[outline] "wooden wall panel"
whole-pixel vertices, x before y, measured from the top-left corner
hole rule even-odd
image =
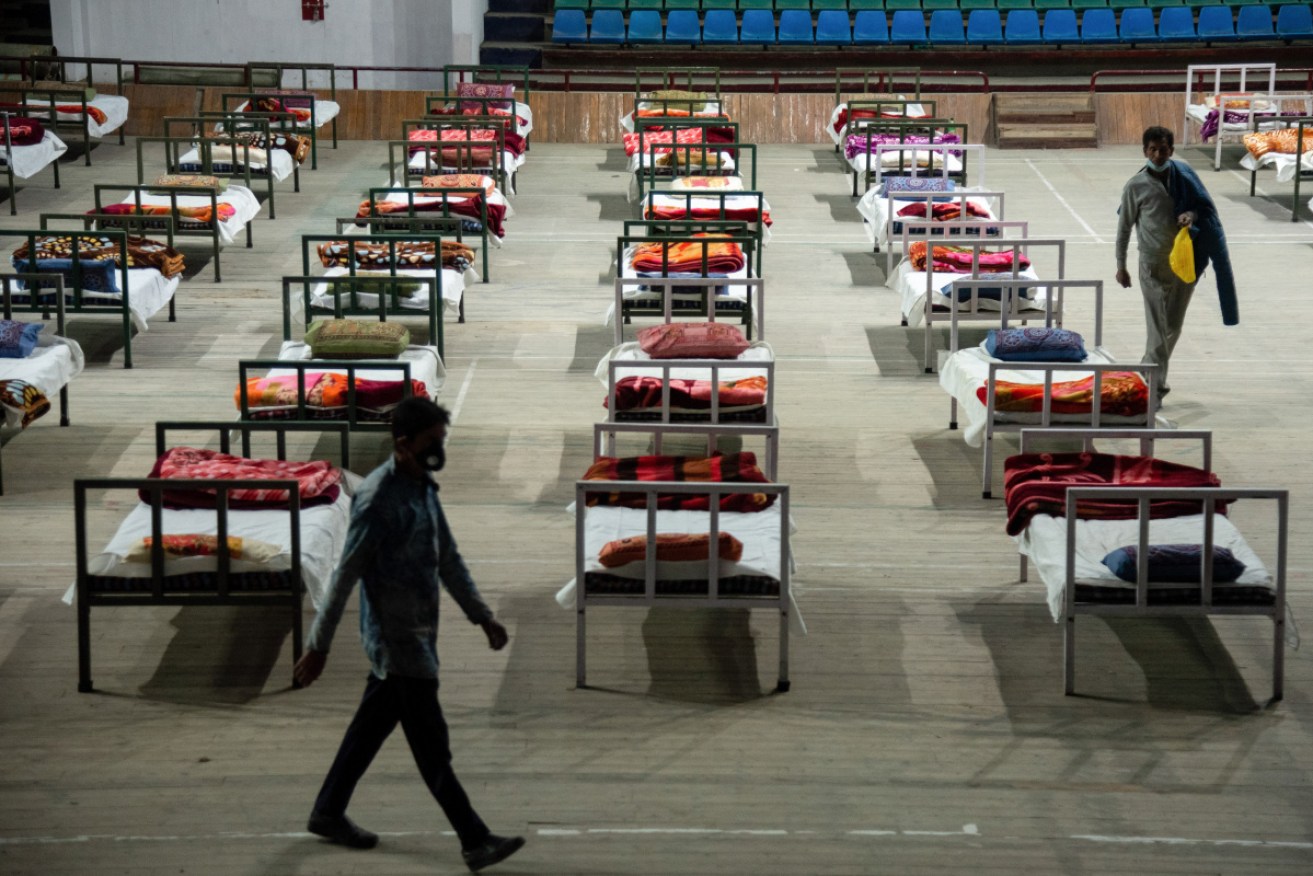
[[[1100,145],[1140,144],[1144,130],[1151,125],[1161,125],[1173,131],[1179,139],[1184,115],[1184,93],[1122,93],[1096,94],[1094,100]]]

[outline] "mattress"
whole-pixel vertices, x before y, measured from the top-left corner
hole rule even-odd
[[[397,357],[399,361],[410,362],[410,379],[422,381],[432,398],[436,398],[446,376],[445,367],[435,346],[425,346],[411,345]],[[277,358],[284,361],[313,361],[309,345],[299,341],[283,341]],[[373,367],[356,370],[356,378],[378,381],[400,381],[404,379],[404,371],[396,368]],[[267,376],[274,377],[297,374],[296,370],[282,369],[271,369]],[[346,373],[344,369],[336,368],[315,369],[327,373]],[[270,410],[270,408],[259,408],[253,410]]]
[[[336,502],[301,509],[301,564],[306,587],[316,608],[321,605],[345,542],[350,513],[348,478],[344,478],[343,487]],[[291,568],[291,539],[290,514],[283,510],[231,510],[228,515],[228,535],[276,544],[282,551],[267,564],[232,559],[229,570],[248,579],[235,582],[235,590],[255,591],[287,587],[285,577],[278,574]],[[139,502],[124,520],[103,551],[91,557],[87,566],[97,592],[128,592],[150,588],[151,563],[127,562],[123,559],[133,547],[151,535],[151,507]],[[177,590],[201,590],[215,586],[210,576],[217,570],[217,557],[191,557],[166,560],[165,576],[178,576]],[[217,534],[217,512],[207,509],[162,510],[162,527],[164,534]],[[71,603],[76,590],[72,587],[63,600]]]
[[[919,326],[924,321],[924,310],[927,285],[927,272],[914,270],[909,260],[902,259],[888,284],[898,292],[900,297],[901,315],[911,327]],[[953,305],[952,299],[939,290],[955,280],[971,279],[971,275],[946,272],[934,272],[930,279],[933,308],[947,312]],[[1046,306],[1047,290],[1040,285],[1032,290],[1032,309],[1042,314]],[[983,298],[978,298],[980,310],[1001,312],[1001,302]],[[1027,268],[1016,276],[1022,279],[1039,279],[1033,269]],[[971,305],[969,301],[957,304],[965,311]],[[994,276],[1012,279],[1014,275],[1010,274]],[[989,279],[990,275],[984,273],[979,279]]]
[[[93,137],[99,138],[116,130],[126,122],[129,112],[129,98],[118,95],[99,94],[88,102],[88,106],[97,108],[106,115],[105,123],[100,123],[90,116],[86,117],[88,134]],[[80,111],[76,113],[56,112],[58,124],[82,122],[83,117]],[[25,102],[30,105],[49,105],[48,101],[28,98]],[[80,105],[80,101],[57,101],[57,104],[76,104]]]
[[[940,369],[939,380],[941,387],[957,400],[960,413],[964,418],[963,438],[970,447],[979,447],[983,445],[986,428],[986,406],[977,398],[976,390],[986,384],[990,362],[996,362],[985,350],[983,345],[962,349],[950,355]],[[1043,384],[1044,371],[1003,369],[997,372],[996,379],[1014,383]],[[996,412],[995,423],[1020,424],[1039,424],[1042,418],[1040,413]],[[1131,417],[1101,414],[1100,425],[1144,425],[1144,416]],[[1054,424],[1090,424],[1091,414],[1052,414],[1050,422]],[[1112,364],[1117,361],[1105,348],[1092,348],[1086,362],[1097,364]],[[1093,372],[1064,370],[1054,373],[1053,383],[1073,381],[1090,377]]]
[[[443,306],[444,313],[458,314],[466,282],[466,274],[474,275],[472,268],[464,273],[449,269],[443,269],[441,274]],[[312,306],[330,308],[334,307],[334,299],[329,284],[321,283],[311,289]],[[429,308],[429,288],[425,286],[414,297],[401,299],[400,308],[426,312]],[[362,292],[357,294],[357,300],[361,307],[377,307],[377,294]],[[433,271],[413,270],[398,270],[398,276],[433,277]],[[324,277],[346,276],[350,271],[345,267],[336,266],[325,270]],[[298,288],[293,285],[294,309],[299,312],[303,299]]]
[[[140,333],[148,329],[147,320],[167,305],[179,287],[181,276],[166,278],[156,268],[133,268],[128,270],[129,314],[133,325]],[[90,291],[83,291],[82,298],[84,304],[98,306],[112,306],[122,301],[121,294]],[[53,300],[54,290],[48,290],[40,294],[37,298]],[[66,285],[65,300],[71,305],[74,300]],[[15,301],[26,301],[31,299],[25,294],[21,295],[15,294]]]
[[[292,176],[296,168],[296,162],[293,156],[283,149],[251,150],[252,154],[258,153],[268,158],[275,181],[282,181]],[[221,174],[233,173],[240,175],[244,166],[240,160],[247,152],[241,145],[230,147],[236,162],[216,160],[211,161],[214,172]],[[202,160],[198,149],[192,149],[179,158],[179,173],[202,173]],[[250,165],[251,172],[265,174],[267,166],[263,161],[253,160]],[[226,154],[229,147],[213,147],[217,152],[222,148]]]
[[[4,149],[0,145],[0,168],[11,163],[15,177],[23,179],[30,178],[50,164],[67,151],[68,146],[50,130],[46,130],[41,142],[29,145],[12,147],[12,153],[7,157]]]
[[[874,245],[888,244],[903,233],[903,222],[896,218],[899,211],[911,205],[925,205],[925,199],[903,200],[896,197],[891,200],[887,195],[881,194],[879,188],[871,188],[860,199],[856,208],[864,220],[864,229],[870,242]],[[967,202],[988,212],[988,219],[979,219],[979,221],[997,220],[995,198],[968,197]],[[960,194],[971,190],[958,188],[954,193],[945,193],[944,201],[950,203],[961,203],[961,198],[949,198],[951,194]],[[919,223],[926,221],[923,217],[910,217],[907,221]],[[968,217],[966,221],[974,221],[978,217]],[[890,224],[891,214],[894,218]]]
[[[76,341],[52,334],[53,326],[48,324],[39,336],[37,345],[29,356],[22,358],[0,358],[0,380],[22,380],[38,388],[52,401],[57,393],[84,369],[85,363],[83,351]],[[21,417],[14,411],[4,408],[4,425],[13,428],[21,427]]]
[[[1078,602],[1134,604],[1136,584],[1117,578],[1101,560],[1117,548],[1139,544],[1139,520],[1078,520],[1076,524],[1076,555],[1075,576]],[[1067,519],[1048,515],[1036,515],[1021,535],[1015,537],[1020,552],[1033,564],[1046,587],[1049,607],[1055,623],[1063,618],[1065,610]],[[1214,583],[1214,605],[1272,605],[1275,597],[1274,582],[1270,573],[1227,517],[1214,514],[1214,545],[1229,549],[1246,567],[1235,583]],[[1203,544],[1203,514],[1150,520],[1148,544]],[[1149,582],[1150,605],[1184,605],[1198,602],[1199,585]]]
[[[234,215],[218,224],[220,242],[226,245],[234,242],[245,227],[262,209],[262,205],[252,190],[241,185],[229,184],[226,191],[219,194],[218,202],[232,205],[235,209]],[[207,207],[211,205],[210,197],[179,195],[175,202],[181,207]],[[140,203],[144,205],[170,206],[172,201],[169,195],[154,195],[142,192]],[[183,222],[176,226],[183,229],[208,229],[209,225]],[[137,204],[136,196],[130,195],[119,203]]]

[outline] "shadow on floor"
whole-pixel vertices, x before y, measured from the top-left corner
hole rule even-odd
[[[624,193],[594,192],[586,194],[586,200],[598,205],[598,212],[597,219],[602,222],[620,223],[625,220],[634,218],[634,208]],[[616,232],[618,237],[621,229],[617,225]]]
[[[841,223],[858,223],[864,221],[862,216],[855,210],[856,201],[847,194],[817,194],[813,195],[814,201],[829,206],[831,218]]]
[[[866,331],[871,352],[883,376],[923,376],[929,381],[937,381],[937,376],[924,370],[925,329],[922,325],[914,328],[895,325],[868,327]],[[979,345],[987,335],[987,329],[971,328],[960,328],[959,333],[959,345],[963,348]],[[949,348],[949,328],[934,328],[932,336],[932,355],[938,357],[938,353]],[[947,422],[948,397],[944,394],[945,422]]]
[[[844,251],[843,256],[847,265],[853,286],[862,287],[884,287],[885,281],[882,259],[877,259],[873,254],[866,250]],[[879,291],[888,294],[887,290],[881,289]]]

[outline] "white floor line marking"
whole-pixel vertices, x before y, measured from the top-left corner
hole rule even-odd
[[[1038,176],[1040,180],[1051,193],[1097,243],[1103,245],[1105,241],[1094,230],[1057,191],[1031,159],[1026,159],[1025,164]]]
[[[476,357],[470,360],[465,378],[450,411],[450,420],[454,424],[458,417],[472,382],[479,358]]]
[[[1313,842],[1280,841],[1270,840],[1214,839],[1168,837],[1105,836],[1101,835],[1071,835],[1071,839],[1114,844],[1153,844],[1176,845],[1231,846],[1313,849]]]

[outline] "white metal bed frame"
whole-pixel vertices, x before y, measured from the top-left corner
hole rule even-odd
[[[1199,123],[1189,115],[1195,79],[1212,74],[1213,87],[1209,93],[1219,97],[1219,123],[1214,154],[1214,171],[1220,171],[1223,142],[1236,142],[1244,132],[1228,132],[1225,128],[1225,110],[1220,97],[1237,98],[1243,96],[1253,96],[1257,93],[1247,87],[1252,78],[1266,75],[1266,88],[1258,93],[1264,96],[1273,95],[1276,91],[1276,77],[1277,65],[1273,63],[1232,63],[1228,64],[1195,64],[1187,66],[1185,98],[1180,146],[1188,145],[1193,124]],[[1239,79],[1238,91],[1223,93],[1223,76],[1228,74],[1237,75]]]
[[[874,239],[874,252],[879,253],[881,242],[885,243],[886,264],[885,269],[886,278],[892,273],[893,265],[894,224],[905,225],[909,222],[935,221],[941,227],[950,222],[969,222],[981,226],[991,226],[1005,219],[1005,192],[999,191],[956,189],[950,192],[886,192],[882,199],[885,203],[885,223],[883,228],[871,228]],[[966,202],[973,200],[992,200],[995,205],[988,208],[996,215],[987,219],[931,220],[927,217],[897,217],[894,212],[894,202],[924,203],[928,214],[935,203],[958,202],[961,213],[966,214]],[[977,229],[988,233],[989,227]],[[946,238],[950,235],[946,233],[939,237]],[[905,247],[902,254],[906,254]]]
[[[677,317],[694,317],[704,321],[716,321],[717,301],[729,301],[723,296],[718,300],[713,291],[717,287],[741,286],[747,290],[745,299],[740,299],[748,309],[748,340],[764,340],[764,280],[760,277],[732,278],[703,277],[693,278],[663,277],[617,277],[614,283],[614,310],[615,346],[623,343],[624,325],[627,317],[637,316],[659,318],[665,323],[671,323]],[[648,308],[625,314],[625,290],[643,286],[660,290],[662,294],[661,313],[648,313]],[[676,287],[702,288],[711,290],[706,295],[706,309],[692,307],[674,308],[674,291]],[[728,321],[743,314],[743,309],[729,310],[721,310],[721,321]]]

